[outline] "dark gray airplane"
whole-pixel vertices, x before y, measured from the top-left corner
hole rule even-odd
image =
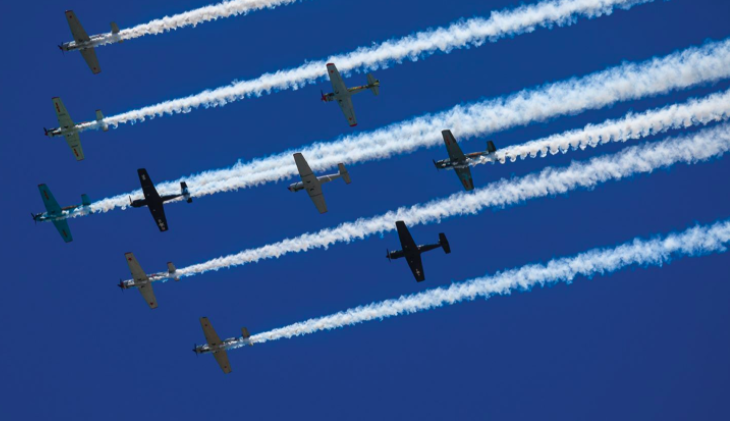
[[[463,185],[466,191],[470,191],[474,189],[474,185],[468,160],[484,156],[493,156],[497,150],[492,140],[487,142],[487,150],[483,152],[477,152],[466,154],[463,153],[456,140],[450,130],[443,130],[442,135],[449,155],[449,159],[433,162],[437,169],[453,168]]]
[[[444,233],[439,233],[439,243],[426,245],[416,245],[405,224],[404,221],[396,221],[396,225],[402,249],[392,252],[388,250],[386,256],[390,260],[405,257],[414,276],[418,282],[425,281],[425,276],[420,254],[438,248],[442,248],[447,255],[451,252],[449,243]]]
[[[163,203],[180,197],[186,199],[187,203],[193,203],[187,185],[184,181],[180,183],[181,189],[181,194],[160,196],[157,191],[146,170],[147,169],[138,169],[138,174],[145,199],[139,199],[132,201],[130,196],[130,206],[137,208],[146,206],[149,208],[152,215],[161,232],[167,231],[168,229],[166,218]]]

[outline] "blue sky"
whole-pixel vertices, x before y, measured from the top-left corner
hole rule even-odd
[[[43,137],[41,128],[57,125],[50,98],[61,96],[75,121],[91,120],[97,107],[110,115],[299,64],[380,41],[519,4],[508,0],[438,2],[413,0],[353,2],[314,0],[97,49],[103,72],[94,77],[76,52],[62,55],[54,46],[71,38],[62,11],[73,8],[89,33],[106,32],[112,19],[122,28],[207,4],[205,0],[127,1],[10,2],[0,29],[7,44],[1,74],[5,148],[0,154],[5,228],[3,252],[4,282],[0,313],[5,322],[0,357],[0,416],[4,419],[200,419],[204,417],[394,419],[727,419],[726,398],[730,385],[727,255],[682,260],[661,268],[638,268],[603,277],[441,309],[229,352],[233,374],[224,376],[211,356],[194,357],[191,348],[205,341],[197,318],[207,315],[222,338],[239,334],[242,325],[254,333],[357,306],[556,257],[729,217],[730,200],[723,190],[730,171],[725,159],[673,169],[525,204],[411,229],[417,242],[429,242],[445,231],[453,253],[430,252],[424,259],[428,281],[416,284],[403,260],[387,264],[385,249],[398,247],[397,235],[392,234],[155,286],[160,308],[151,312],[134,290],[121,294],[114,284],[130,276],[122,254],[131,250],[148,273],[163,270],[167,261],[183,266],[449,194],[461,189],[455,175],[434,170],[431,160],[447,157],[444,148],[427,149],[388,160],[350,166],[352,185],[336,182],[325,186],[330,213],[319,215],[303,193],[291,194],[282,182],[166,207],[170,232],[159,233],[145,208],[117,211],[69,221],[75,242],[65,245],[51,224],[33,224],[28,213],[44,209],[36,185],[46,182],[62,206],[79,203],[82,192],[94,200],[138,188],[136,169],[145,167],[157,182],[291,149],[351,132],[336,105],[319,102],[319,90],[330,87],[327,82],[212,109],[81,136],[87,160],[75,163],[64,141]],[[730,36],[730,3],[720,0],[662,0],[569,27],[533,33],[374,72],[382,84],[379,98],[365,93],[354,98],[361,132],[423,114],[605,69]],[[725,82],[632,102],[489,135],[498,146],[509,145],[729,88]],[[473,170],[476,186],[620,150],[622,144]],[[465,151],[482,150],[486,137],[462,143]],[[347,83],[360,85],[365,76],[355,74]]]

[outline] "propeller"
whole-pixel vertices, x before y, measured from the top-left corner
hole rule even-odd
[[[44,128],[44,133],[47,137],[49,133],[49,130],[48,129],[44,127],[43,130]]]
[[[37,215],[32,212],[30,212],[33,218],[35,224],[36,223],[37,225],[37,221],[36,219]]]
[[[122,291],[123,293],[126,288],[124,283],[122,279],[120,279],[120,283],[117,285]]]
[[[327,102],[326,96],[323,91],[322,89],[321,92],[321,101],[326,102]]]
[[[390,254],[389,249],[386,248],[386,258],[390,261],[388,262],[392,262],[392,260]]]
[[[129,196],[130,206],[132,205],[132,201],[131,196]]]
[[[58,48],[63,52],[61,53],[65,55],[65,50],[63,49],[63,45],[61,44],[62,45],[58,45]]]
[[[198,355],[198,351],[197,349],[198,347],[196,343],[194,343],[194,346],[193,351],[196,355],[196,356]]]

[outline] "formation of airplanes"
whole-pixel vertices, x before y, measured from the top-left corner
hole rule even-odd
[[[180,182],[180,193],[163,195],[159,194],[146,169],[140,167],[137,171],[143,197],[134,200],[130,196],[130,206],[136,208],[144,207],[148,208],[160,232],[164,232],[169,229],[163,203],[180,199],[192,204],[192,195],[185,181]],[[294,153],[293,158],[301,181],[290,184],[287,190],[294,192],[305,190],[319,213],[326,213],[328,209],[321,185],[340,178],[347,184],[351,183],[350,175],[343,163],[339,163],[337,173],[316,176],[301,153]],[[58,46],[64,51],[79,51],[94,75],[101,71],[94,48],[101,43],[122,42],[119,29],[115,23],[111,24],[111,34],[88,36],[74,12],[69,10],[65,14],[74,40]],[[444,233],[439,233],[439,241],[433,244],[417,245],[404,221],[396,221],[396,229],[402,250],[387,251],[386,256],[389,260],[404,258],[417,282],[426,281],[421,253],[440,248],[447,254],[451,253],[450,245]],[[453,169],[467,192],[475,189],[470,169],[470,161],[478,158],[496,160],[497,149],[492,141],[487,141],[487,149],[482,152],[464,154],[450,130],[443,130],[442,134],[449,158],[433,162],[437,169]],[[326,68],[333,92],[326,94],[322,92],[321,101],[338,103],[350,127],[358,125],[351,97],[357,93],[368,90],[379,96],[380,81],[371,74],[366,74],[367,84],[348,88],[334,63],[327,63]],[[153,290],[153,282],[171,279],[179,281],[182,274],[168,261],[166,271],[149,274],[145,273],[133,253],[129,252],[125,255],[132,279],[120,281],[118,285],[122,290],[137,288],[151,310],[159,306]],[[52,222],[66,243],[73,241],[67,220],[70,215],[89,213],[92,205],[87,195],[82,195],[82,203],[61,208],[46,185],[40,184],[39,189],[46,212],[31,215],[36,222]],[[206,341],[205,345],[195,345],[193,351],[197,354],[212,354],[225,374],[232,372],[226,351],[234,347],[250,346],[254,343],[248,330],[244,327],[241,336],[221,340],[206,317],[200,319]],[[60,98],[54,97],[52,101],[60,127],[44,130],[47,137],[64,137],[77,162],[85,158],[79,135],[79,125],[75,124]],[[101,111],[97,109],[95,122],[98,127],[107,132],[108,126]]]

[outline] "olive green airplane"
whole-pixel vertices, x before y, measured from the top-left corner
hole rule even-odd
[[[237,338],[229,338],[222,341],[214,330],[207,317],[202,317],[200,320],[206,340],[207,344],[198,346],[196,343],[192,351],[198,354],[212,353],[224,373],[227,374],[232,371],[229,362],[226,351],[234,346],[252,346],[253,344],[250,339],[251,336],[246,327],[242,327],[242,336]]]
[[[338,164],[338,168],[339,172],[335,174],[316,176],[311,169],[301,153],[294,153],[295,162],[302,181],[291,184],[288,188],[291,192],[296,192],[302,190],[306,190],[314,204],[320,213],[326,213],[328,209],[324,197],[321,186],[323,184],[341,178],[345,181],[346,184],[350,184],[351,180],[348,172],[342,163]]]
[[[75,124],[69,115],[60,97],[53,97],[53,102],[60,128],[50,129],[44,128],[45,135],[51,137],[64,136],[77,161],[84,160],[84,155],[79,136],[79,132]],[[103,131],[108,131],[108,125],[103,121],[104,117],[101,111],[97,109],[96,114],[96,120]]]
[[[339,72],[333,63],[327,63],[328,75],[334,91],[335,92],[326,94],[322,91],[321,101],[326,102],[337,101],[349,124],[352,128],[357,125],[357,121],[351,99],[353,94],[370,89],[376,96],[379,95],[379,90],[380,82],[371,75],[373,74],[367,74],[367,78],[368,84],[366,85],[349,88],[347,88]]]
[[[39,214],[30,213],[35,221],[45,222],[48,221],[52,222],[66,243],[71,242],[73,239],[68,225],[67,218],[70,213],[80,211],[87,211],[91,203],[87,195],[82,193],[82,204],[70,206],[62,208],[55,199],[50,190],[45,184],[40,184],[38,187],[43,201],[47,211]]]

